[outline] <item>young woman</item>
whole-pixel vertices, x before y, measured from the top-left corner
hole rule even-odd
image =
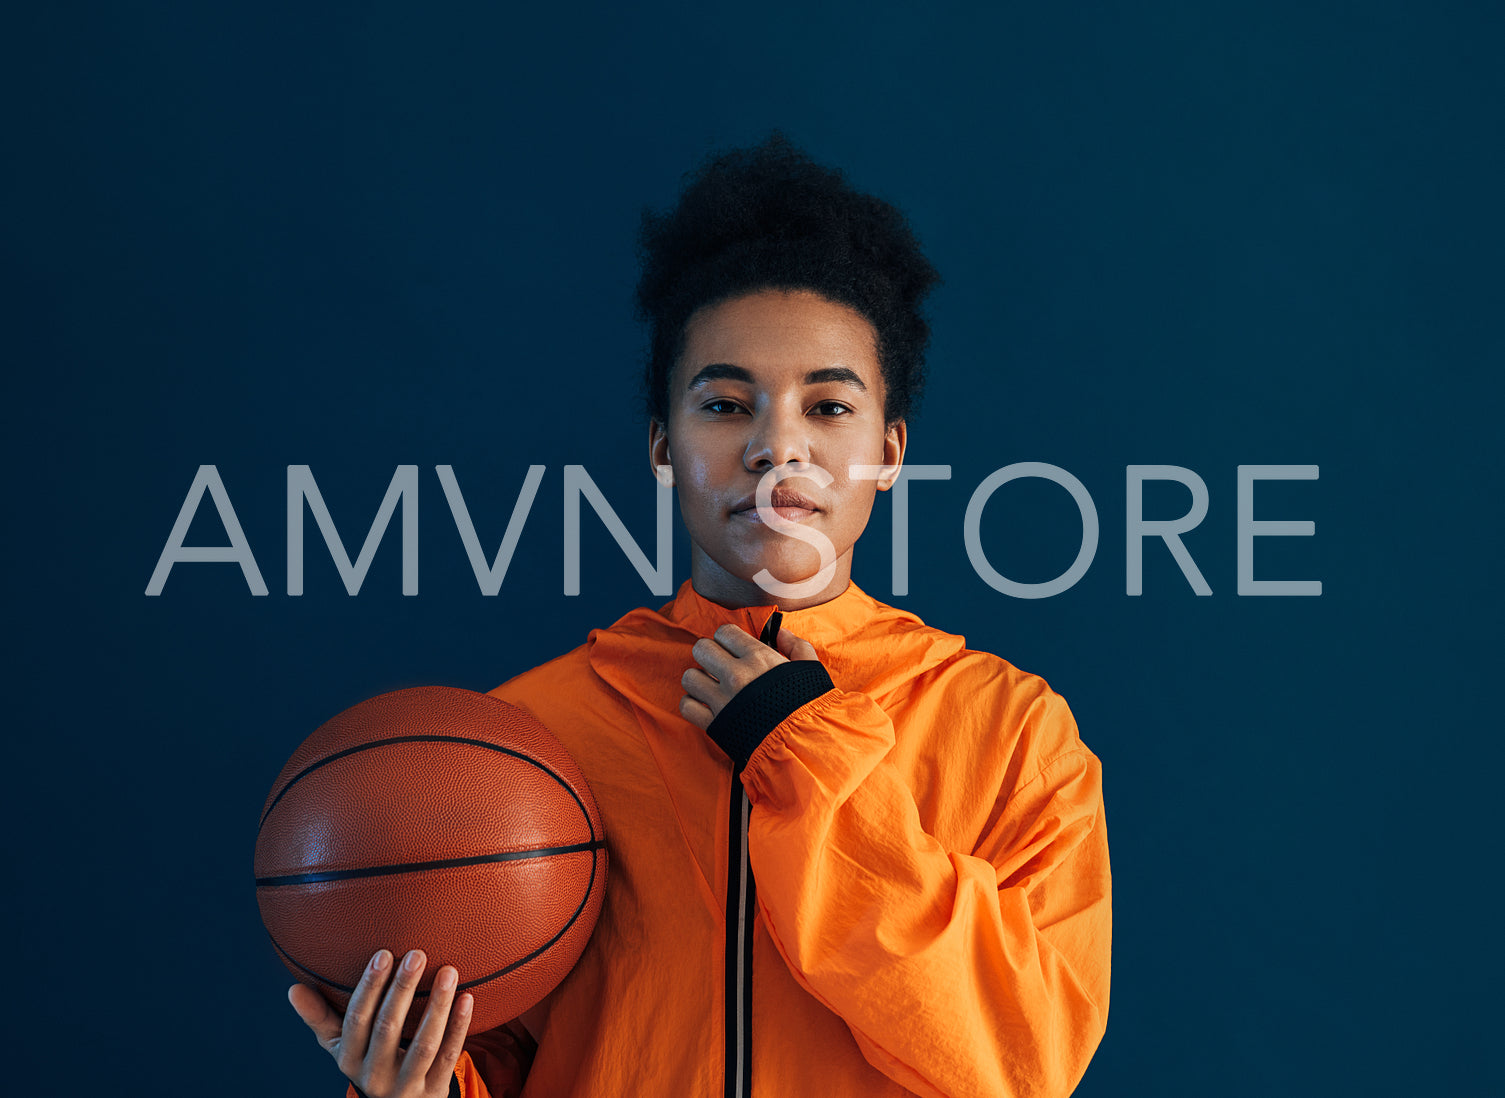
[[[583,957],[559,988],[515,1023],[467,1038],[468,996],[455,997],[456,971],[441,968],[420,1031],[406,1052],[396,1042],[426,958],[375,956],[343,1019],[306,987],[291,990],[294,1005],[360,1092],[373,1098],[627,1095],[700,1096],[1067,1095],[1079,1081],[1107,1025],[1111,925],[1110,876],[1098,760],[1081,742],[1067,704],[1040,679],[867,595],[850,582],[852,555],[876,496],[899,477],[929,332],[919,306],[937,277],[897,209],[850,186],[777,137],[706,163],[669,214],[645,220],[640,306],[653,331],[646,381],[651,472],[673,484],[693,546],[691,577],[665,607],[635,610],[567,654],[501,685],[492,694],[534,712],[568,746],[592,786],[606,826],[612,865],[602,915]]]

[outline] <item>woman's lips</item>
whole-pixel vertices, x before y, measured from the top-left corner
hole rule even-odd
[[[772,511],[785,521],[799,522],[806,520],[819,510],[815,502],[791,488],[774,486],[768,497]],[[742,499],[732,513],[747,521],[766,525],[757,507],[757,495]]]
[[[776,506],[771,509],[782,518],[791,521],[802,521],[817,513],[814,509],[791,506]],[[758,524],[764,524],[764,520],[755,506],[746,509],[733,512],[733,517]]]

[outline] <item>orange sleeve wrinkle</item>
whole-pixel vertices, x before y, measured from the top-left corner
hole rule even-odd
[[[520,1095],[537,1048],[536,1043],[520,1022],[515,1021],[467,1037],[465,1048],[456,1072],[460,1082],[462,1098],[516,1098]]]
[[[867,1060],[890,1078],[920,1095],[1025,1098],[1068,1095],[1080,1080],[1107,1027],[1111,931],[1111,884],[1098,759],[1081,743],[1065,700],[1047,693],[1043,719],[1054,724],[1053,741],[1064,745],[1012,788],[996,790],[997,815],[971,851],[950,851],[924,830],[914,796],[888,757],[896,734],[884,710],[866,694],[835,689],[804,705],[772,732],[754,753],[743,775],[752,805],[749,850],[761,912],[776,946],[799,983],[847,1023]]]
[[[456,1066],[455,1075],[458,1081],[461,1098],[516,1098],[522,1088],[520,1079],[509,1089],[490,1090],[484,1081],[476,1063],[477,1056],[468,1051],[463,1052]]]

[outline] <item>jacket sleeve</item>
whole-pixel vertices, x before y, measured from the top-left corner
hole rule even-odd
[[[871,697],[831,688],[789,712],[752,751],[742,777],[752,805],[749,850],[761,912],[777,948],[800,984],[847,1023],[870,1064],[921,1096],[1067,1096],[1080,1080],[1107,1026],[1111,925],[1111,884],[1098,759],[1081,743],[1065,702],[1047,689],[1030,717],[1047,726],[1050,752],[995,795],[994,811],[972,850],[949,850],[924,830],[913,793],[888,757],[896,738],[891,720]]]
[[[449,1098],[519,1098],[536,1047],[531,1037],[520,1023],[513,1022],[468,1037],[451,1080]],[[347,1098],[366,1098],[359,1089],[352,1084],[347,1087]]]

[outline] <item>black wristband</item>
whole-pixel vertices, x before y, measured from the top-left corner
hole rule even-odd
[[[802,706],[835,687],[825,667],[817,660],[791,660],[777,665],[759,676],[736,693],[707,728],[708,734],[733,760],[739,772],[769,733]]]

